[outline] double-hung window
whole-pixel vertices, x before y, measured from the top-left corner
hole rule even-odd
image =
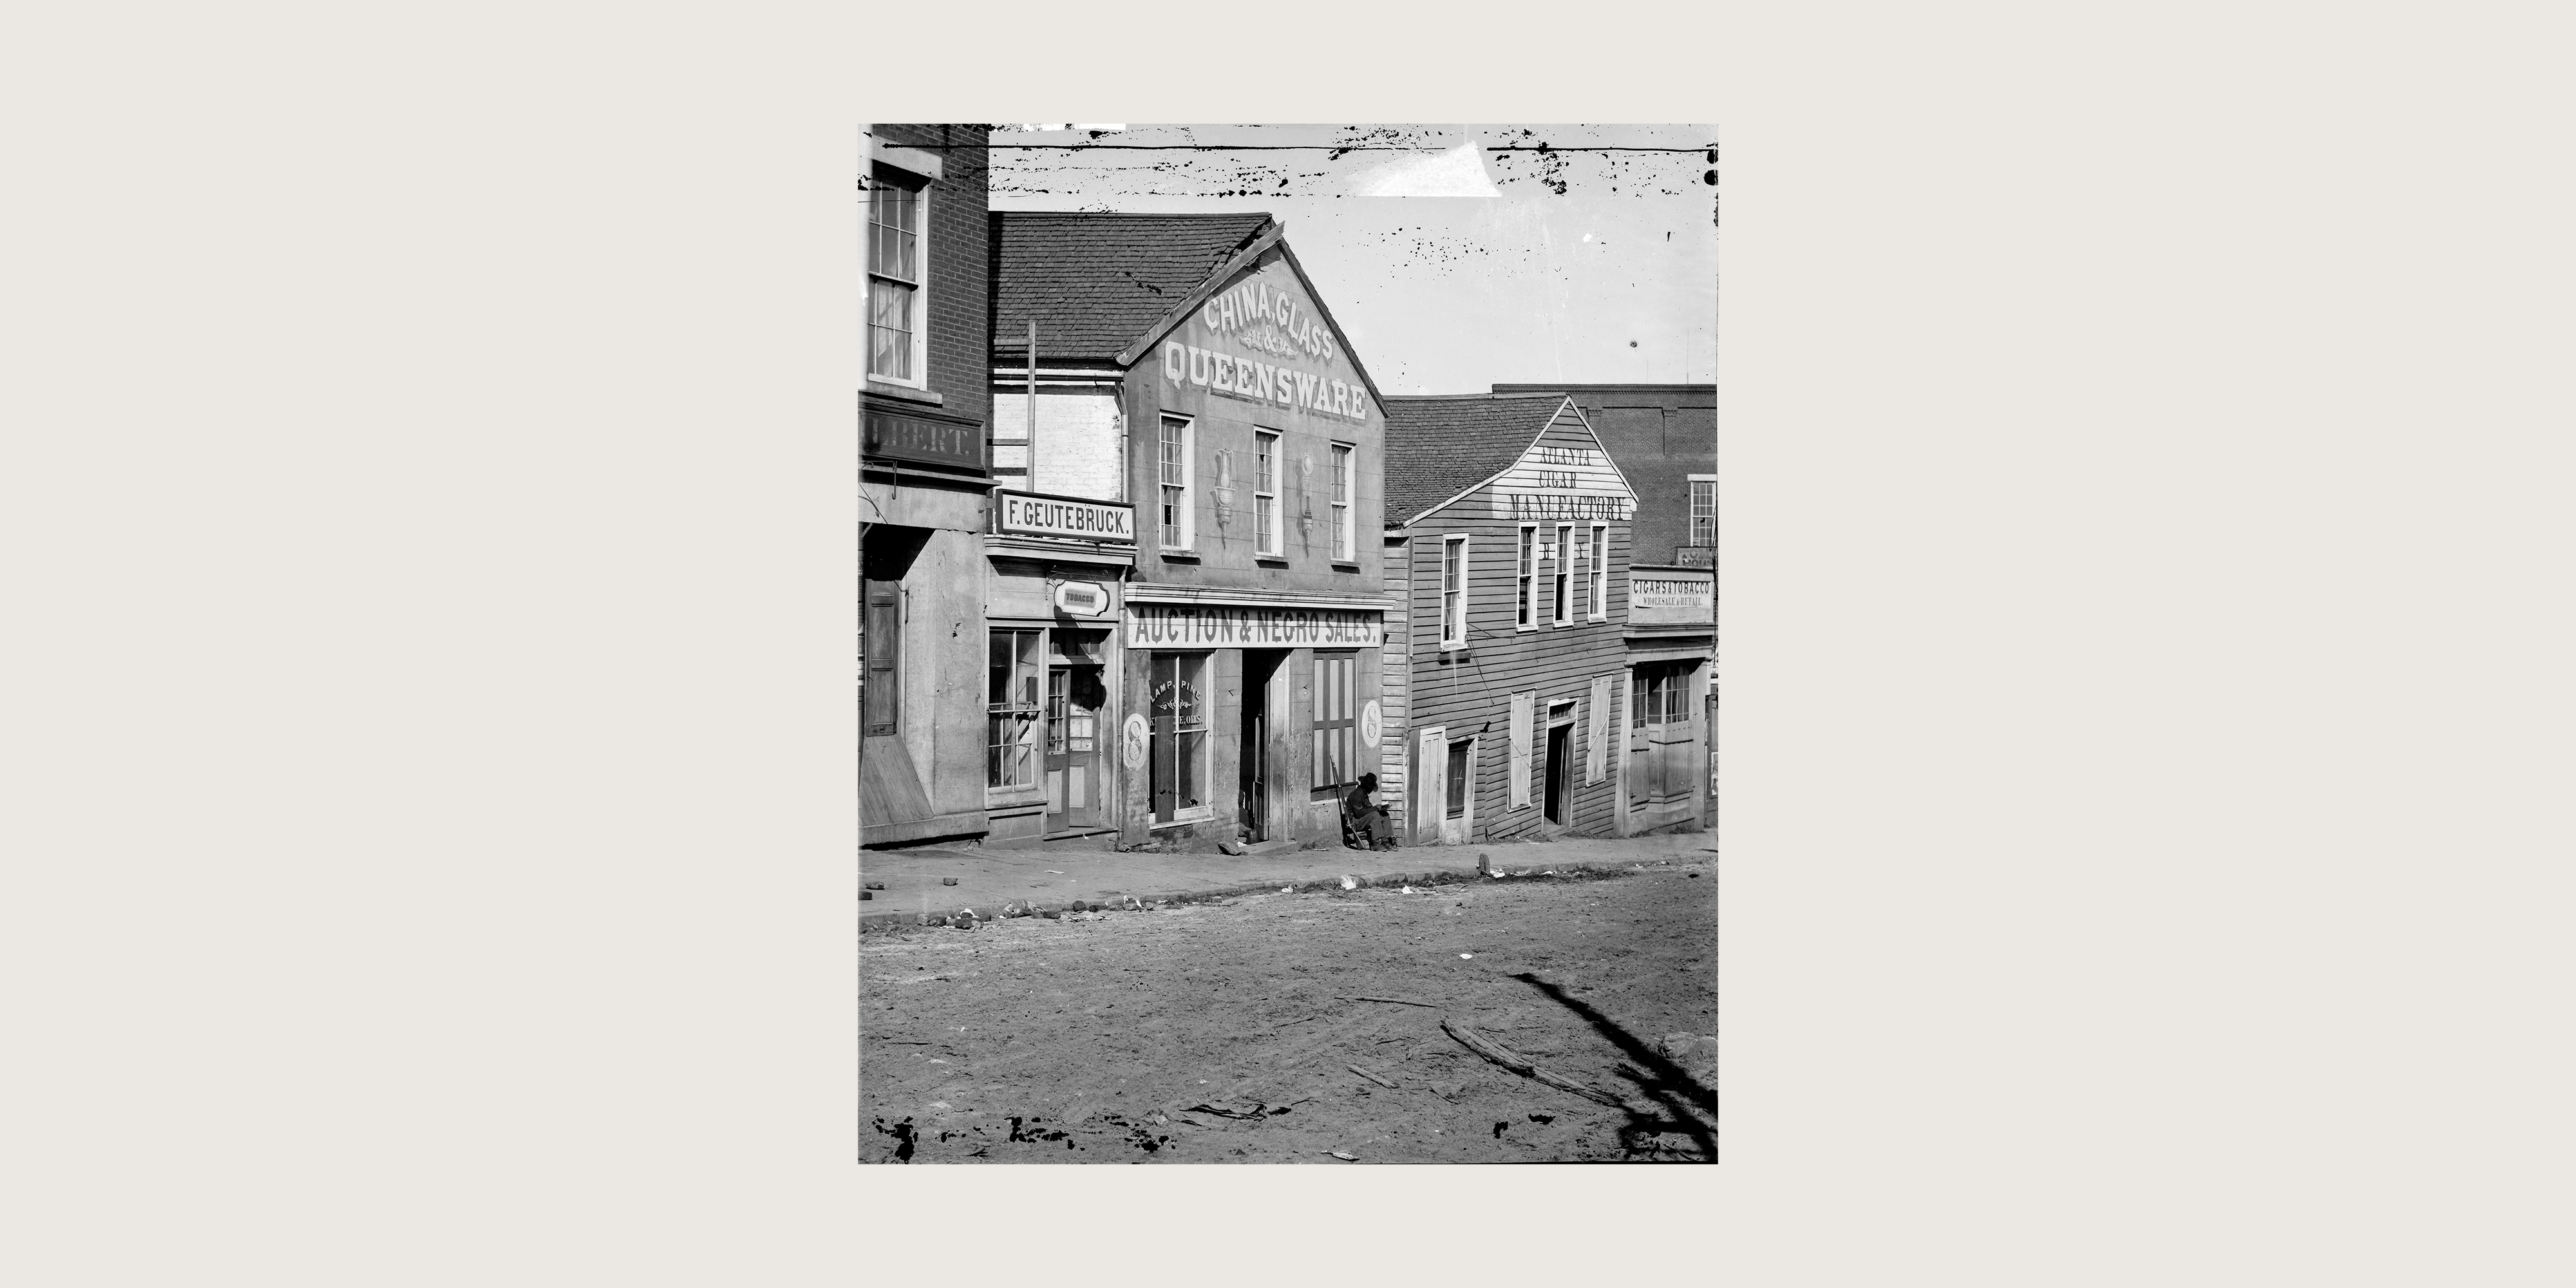
[[[1594,529],[1585,528],[1576,530],[1574,550],[1574,580],[1576,601],[1575,611],[1578,616],[1585,613],[1583,599],[1589,591],[1591,579],[1590,571],[1594,556],[1592,536]]]
[[[988,692],[987,785],[994,788],[1023,788],[1037,785],[1037,751],[1042,708],[1039,653],[1043,631],[1032,630],[994,630],[989,633],[988,662]]]
[[[1569,556],[1572,525],[1557,525],[1552,550],[1554,625],[1567,625],[1573,621],[1572,578]]]
[[[1313,766],[1311,787],[1320,790],[1339,790],[1355,782],[1354,682],[1357,653],[1316,653],[1314,660],[1312,715]]]
[[[1716,481],[1713,475],[1695,475],[1689,477],[1689,545],[1696,547],[1713,547],[1716,543]]]
[[[1277,495],[1277,479],[1280,435],[1273,432],[1255,430],[1256,466],[1254,488],[1257,552],[1264,555],[1278,555],[1281,551],[1280,513]]]
[[[1467,597],[1466,590],[1468,537],[1464,535],[1444,537],[1442,553],[1442,593],[1441,646],[1446,649],[1464,649],[1467,642]]]
[[[1188,418],[1165,415],[1160,420],[1159,458],[1158,462],[1160,536],[1161,546],[1170,549],[1188,549],[1192,540],[1191,489],[1193,424]]]
[[[1589,617],[1593,620],[1606,620],[1608,613],[1608,567],[1610,560],[1607,525],[1596,524],[1590,526],[1590,542],[1592,557],[1590,572],[1591,585]]]
[[[922,340],[924,307],[922,271],[926,261],[921,244],[926,193],[885,169],[878,169],[868,189],[867,342],[867,373],[870,378],[911,385],[923,384]]]
[[[1342,560],[1355,560],[1355,533],[1352,507],[1355,490],[1355,451],[1350,444],[1334,444],[1331,449],[1332,485],[1331,511],[1333,542],[1333,557]]]
[[[1518,529],[1518,548],[1516,570],[1516,629],[1534,629],[1535,605],[1535,564],[1536,525],[1523,523]]]

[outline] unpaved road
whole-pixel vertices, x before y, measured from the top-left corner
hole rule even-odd
[[[1424,888],[1241,897],[1225,903],[1055,921],[1032,918],[868,936],[861,947],[861,1159],[872,1162],[1301,1162],[1340,1166],[1369,1162],[1716,1161],[1716,1103],[1710,1041],[1668,1059],[1665,1036],[1716,1034],[1716,870],[1711,862],[1598,879],[1520,878]],[[1556,1074],[1621,1095],[1630,1108],[1608,1107],[1488,1063],[1441,1029],[1443,1018],[1467,1026]],[[1431,1007],[1351,1000],[1361,996],[1409,999]],[[1352,1064],[1396,1085],[1390,1089],[1351,1071]]]

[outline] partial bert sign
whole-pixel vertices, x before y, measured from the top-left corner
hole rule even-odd
[[[1134,509],[1128,506],[1071,498],[1053,497],[1004,491],[997,494],[1000,501],[999,531],[1005,533],[1131,544],[1135,542]]]
[[[1052,604],[1061,612],[1074,616],[1100,616],[1108,610],[1111,601],[1109,593],[1101,584],[1087,582],[1064,582],[1055,587]]]
[[[985,470],[983,429],[979,423],[942,415],[901,413],[871,406],[864,410],[862,456],[906,461],[978,472]]]
[[[1712,570],[1671,567],[1632,566],[1629,577],[1629,623],[1633,625],[1674,624],[1704,625],[1712,621],[1714,602],[1714,578]]]

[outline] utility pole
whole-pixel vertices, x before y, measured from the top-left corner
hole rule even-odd
[[[1037,492],[1035,469],[1037,450],[1037,327],[1033,317],[1027,322],[1027,412],[1026,431],[1028,458],[1026,485],[1029,491]]]

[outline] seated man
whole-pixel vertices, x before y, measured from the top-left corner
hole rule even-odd
[[[1377,776],[1372,773],[1361,775],[1351,792],[1343,800],[1343,818],[1346,835],[1368,838],[1372,849],[1383,850],[1397,848],[1397,843],[1385,806],[1372,800],[1377,788]]]

